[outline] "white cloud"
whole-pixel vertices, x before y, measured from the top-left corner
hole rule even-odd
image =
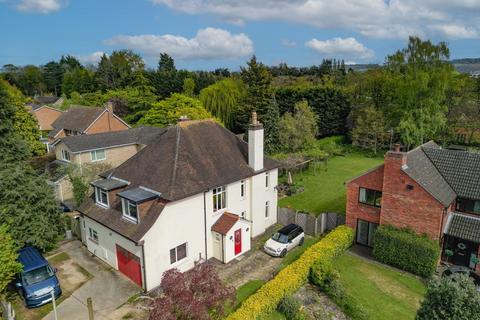
[[[60,0],[22,0],[16,7],[19,11],[38,13],[47,14],[56,11],[60,9],[62,5]]]
[[[253,54],[253,43],[248,36],[242,33],[238,34],[232,34],[228,31],[222,29],[210,28],[206,28],[198,31],[195,37],[189,39],[181,36],[167,34],[163,35],[119,35],[104,41],[107,45],[124,47],[142,52],[149,56],[156,56],[161,52],[167,53],[175,58],[182,59],[224,59],[244,57]]]
[[[374,57],[374,52],[370,49],[369,49],[352,37],[347,38],[335,38],[327,40],[322,41],[315,38],[305,43],[306,46],[321,54],[325,56],[330,57],[350,58],[363,60],[370,59]]]
[[[101,51],[97,51],[87,55],[76,55],[76,58],[83,64],[97,64],[105,53]]]
[[[340,28],[350,30],[372,38],[405,38],[409,35],[436,36],[451,38],[476,38],[480,37],[478,25],[478,12],[480,12],[480,0],[460,0],[456,1],[446,0],[350,0],[259,0],[150,0],[153,4],[166,6],[174,10],[189,14],[207,14],[216,16],[228,22],[234,22],[239,25],[248,21],[278,20],[294,23],[311,25],[321,28]],[[451,25],[458,25],[456,30]]]

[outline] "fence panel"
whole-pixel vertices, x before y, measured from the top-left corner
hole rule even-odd
[[[288,208],[280,208],[279,206],[278,211],[278,223],[282,225],[287,225],[293,223],[295,223],[296,219],[296,211]]]
[[[331,212],[327,213],[323,213],[317,216],[307,213],[301,212],[297,212],[291,209],[287,208],[282,208],[278,207],[278,223],[282,225],[287,225],[292,223],[296,223],[303,228],[306,234],[314,236],[319,235],[331,230],[340,225],[345,224],[345,215]]]

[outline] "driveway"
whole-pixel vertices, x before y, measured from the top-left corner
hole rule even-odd
[[[90,252],[82,245],[80,241],[74,241],[64,244],[59,250],[67,252],[70,258],[94,276],[88,281],[57,306],[57,311],[58,319],[79,320],[83,320],[88,319],[87,298],[92,297],[95,320],[115,320],[121,318],[111,315],[115,310],[127,301],[131,297],[141,291],[139,287],[115,270],[97,258],[92,256]],[[53,311],[42,319],[49,320],[54,320]]]

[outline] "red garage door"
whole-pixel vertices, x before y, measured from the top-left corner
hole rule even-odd
[[[142,288],[142,280],[141,271],[140,258],[131,253],[125,249],[117,245],[116,247],[117,255],[118,267],[120,272],[121,272]]]

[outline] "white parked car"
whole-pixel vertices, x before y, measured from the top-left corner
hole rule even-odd
[[[294,248],[303,244],[305,235],[303,229],[299,226],[295,224],[291,224],[284,227],[277,232],[265,243],[264,247],[264,251],[268,254],[274,256],[284,257],[288,251]]]

